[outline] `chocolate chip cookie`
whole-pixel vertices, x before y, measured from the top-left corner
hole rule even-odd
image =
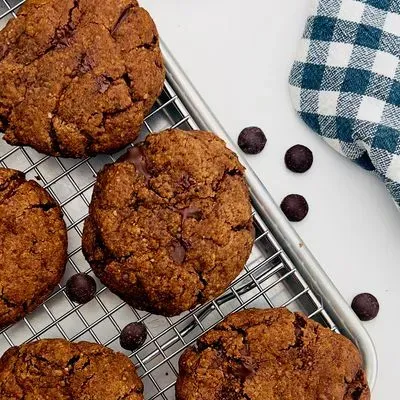
[[[177,400],[242,400],[370,400],[370,393],[362,365],[360,353],[348,339],[328,329],[298,313],[292,313],[286,309],[273,309],[269,310],[251,309],[234,314],[199,339],[196,347],[188,348],[181,357],[179,368],[180,373],[176,386]]]
[[[90,399],[103,400],[143,400],[143,384],[136,374],[135,367],[127,357],[100,345],[87,342],[73,343],[60,339],[38,341],[9,349],[0,360],[0,400],[22,400],[26,399],[43,400],[86,400]]]
[[[172,130],[148,136],[145,141],[134,147],[115,164],[106,166],[98,175],[88,217],[85,223],[83,235],[83,251],[92,268],[101,281],[124,300],[135,308],[167,316],[177,315],[221,294],[242,269],[250,254],[253,242],[252,212],[243,168],[235,154],[226,147],[224,142],[210,132]]]
[[[0,328],[20,319],[40,305],[58,284],[64,272],[67,256],[67,234],[60,207],[46,191],[34,181],[26,181],[23,173],[15,170],[0,168]]]
[[[0,130],[5,132],[4,138],[9,144],[30,146],[43,153],[71,157],[80,157],[118,150],[136,139],[144,118],[161,92],[164,79],[164,69],[157,30],[149,14],[133,0],[27,0],[18,12],[18,18],[10,21],[0,34]]]

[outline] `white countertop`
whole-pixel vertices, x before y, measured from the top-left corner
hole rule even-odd
[[[400,303],[400,215],[382,184],[375,178],[338,155],[304,125],[291,107],[287,81],[297,42],[302,32],[311,0],[283,0],[279,1],[251,0],[245,2],[237,0],[166,0],[160,1],[142,0],[142,4],[151,12],[158,25],[162,37],[194,84],[231,136],[235,139],[242,128],[251,125],[257,125],[264,129],[268,138],[267,146],[260,155],[246,158],[278,203],[288,193],[302,193],[309,201],[310,213],[303,222],[294,225],[297,230],[348,302],[358,293],[368,291],[376,295],[382,307],[378,319],[364,324],[376,344],[379,360],[379,376],[373,395],[373,400],[386,400],[393,397],[400,375],[398,364],[400,348],[397,344],[400,325],[398,315]],[[297,175],[286,170],[283,161],[284,152],[295,143],[305,144],[313,150],[315,160],[313,168],[307,174]]]

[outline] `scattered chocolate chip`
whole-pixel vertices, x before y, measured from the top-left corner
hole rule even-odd
[[[127,325],[122,331],[120,337],[120,343],[121,347],[129,351],[133,351],[139,348],[143,345],[146,340],[147,336],[147,330],[145,325],[141,322],[135,322]]]
[[[303,220],[306,216],[308,214],[309,208],[308,204],[306,200],[303,196],[296,194],[290,194],[284,198],[281,204],[281,209],[288,219],[293,222],[297,222]]]
[[[66,294],[72,301],[80,304],[84,304],[88,302],[94,298],[96,291],[96,282],[91,276],[81,273],[74,275],[70,277],[66,284]]]
[[[195,207],[187,207],[181,210],[180,211],[180,212],[182,216],[182,224],[186,219],[191,218],[193,218],[197,220],[197,221],[201,220],[202,216],[202,211],[199,209]]]
[[[265,134],[260,128],[256,127],[248,127],[243,129],[238,138],[238,144],[242,151],[248,154],[257,154],[261,152],[264,148],[266,144],[267,140]]]
[[[313,154],[311,150],[305,146],[299,144],[292,147],[286,152],[285,157],[285,163],[288,169],[292,171],[292,172],[303,173],[310,169],[313,163]]]
[[[370,321],[376,317],[379,311],[379,303],[375,296],[371,294],[367,293],[361,293],[354,298],[351,305],[352,309],[356,313],[360,320],[365,321]]]
[[[136,170],[146,178],[146,183],[151,178],[151,174],[149,172],[147,168],[145,156],[140,146],[135,146],[126,151],[127,152],[118,159],[118,162],[123,162],[127,161],[134,164],[136,168]]]
[[[186,254],[186,250],[184,244],[177,240],[174,240],[171,245],[170,250],[170,255],[173,260],[175,263],[180,265],[184,262]]]

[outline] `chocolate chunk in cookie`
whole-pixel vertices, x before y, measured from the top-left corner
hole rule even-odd
[[[62,278],[67,258],[67,233],[60,206],[56,202],[40,185],[33,181],[27,181],[23,173],[15,170],[0,168],[0,328],[19,320],[39,306],[53,290]]]
[[[292,313],[286,309],[273,309],[269,310],[251,309],[228,316],[226,320],[197,340],[197,346],[187,349],[181,357],[179,364],[179,376],[176,386],[176,400],[209,400],[232,399],[261,400],[296,400],[300,399],[315,400],[370,400],[370,394],[359,351],[350,340],[328,329],[298,313]]]
[[[71,157],[80,157],[116,151],[136,139],[144,119],[162,90],[165,74],[157,30],[149,14],[134,0],[49,0],[43,1],[27,0],[18,12],[18,18],[9,21],[7,25],[0,33],[0,129],[4,130],[4,138],[9,144],[30,146],[45,154]]]
[[[253,243],[251,206],[243,168],[236,157],[217,136],[209,132],[172,130],[148,136],[145,141],[132,149],[115,164],[106,166],[98,175],[83,235],[83,251],[94,272],[106,286],[135,308],[169,316],[176,315],[221,294],[240,272],[249,256]]]
[[[44,399],[61,400],[82,400],[86,399],[107,400],[143,400],[143,384],[138,377],[134,366],[129,359],[121,353],[117,353],[101,345],[87,342],[73,343],[60,339],[38,341],[9,349],[0,359],[0,400]]]

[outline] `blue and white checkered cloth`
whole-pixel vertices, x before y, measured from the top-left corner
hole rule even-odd
[[[400,0],[315,0],[313,12],[308,21],[290,77],[291,96],[295,107],[302,119],[335,149],[368,170],[373,171],[382,178],[398,206],[400,206],[400,8]]]

